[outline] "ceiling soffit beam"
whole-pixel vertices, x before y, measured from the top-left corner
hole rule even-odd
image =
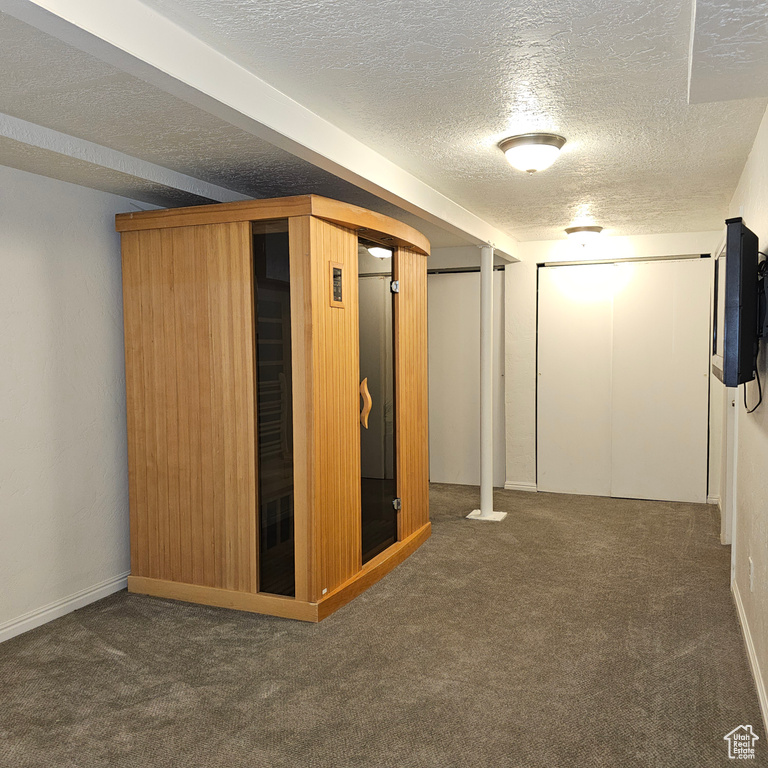
[[[476,243],[491,243],[500,254],[514,259],[518,241],[500,231],[323,118],[314,113],[137,0],[110,3],[103,0],[0,0],[0,10],[155,86],[389,202]]]
[[[51,152],[152,183],[218,202],[229,202],[250,199],[246,196],[228,189],[171,170],[112,149],[4,114],[0,113],[0,136],[22,144]]]

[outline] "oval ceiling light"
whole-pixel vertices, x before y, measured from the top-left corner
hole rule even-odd
[[[577,226],[566,228],[565,231],[568,236],[568,240],[584,246],[594,241],[604,229],[599,226],[589,225],[591,226]]]
[[[506,138],[500,142],[498,146],[504,153],[509,163],[516,169],[530,173],[546,169],[556,160],[562,147],[566,142],[565,138],[556,134],[542,133],[529,133]]]
[[[376,246],[372,246],[368,248],[369,253],[373,256],[381,259],[390,258],[392,257],[392,250],[384,247]]]

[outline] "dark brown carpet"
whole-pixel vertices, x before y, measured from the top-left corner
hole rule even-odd
[[[753,765],[767,765],[768,747],[728,585],[729,550],[718,543],[713,509],[706,506],[508,492],[496,493],[496,507],[511,513],[503,523],[468,522],[462,516],[477,506],[478,489],[440,484],[432,487],[433,537],[414,556],[360,598],[318,626],[119,593],[0,646],[0,767],[236,768],[404,768],[476,766],[480,768],[701,767],[729,765],[724,734],[739,724],[752,724],[761,737]]]

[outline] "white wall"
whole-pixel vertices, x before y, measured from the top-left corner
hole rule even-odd
[[[432,274],[428,278],[430,466],[430,481],[474,485],[480,485],[480,273]],[[503,355],[504,343],[504,275],[500,270],[493,273],[494,301],[493,331],[494,381],[494,456],[493,485],[503,487],[505,474],[504,381]]]
[[[740,386],[737,399],[736,437],[738,461],[736,477],[736,502],[733,546],[734,592],[748,643],[752,643],[751,658],[761,698],[764,720],[768,712],[768,701],[765,694],[766,678],[768,671],[768,401],[750,415],[744,411],[742,390]],[[730,216],[743,216],[746,225],[758,235],[761,251],[768,252],[768,112],[762,122],[729,209]],[[760,346],[759,373],[764,383],[768,382],[767,348],[765,340]],[[750,591],[749,567],[748,563],[750,556],[754,564],[754,591]],[[748,384],[750,403],[754,403],[757,397],[756,385]]]
[[[612,236],[604,232],[593,246],[583,247],[572,243],[565,238],[557,240],[525,242],[519,244],[519,255],[522,261],[532,261],[536,263],[607,259],[608,260],[690,255],[709,253],[714,255],[723,235],[723,230],[705,232],[677,233],[635,236]]]
[[[481,249],[477,246],[459,246],[433,249],[428,259],[428,269],[473,268],[480,269]],[[502,266],[509,262],[508,258],[502,256],[494,252],[494,266]]]
[[[727,489],[722,486],[726,481],[725,462],[728,420],[732,413],[730,402],[731,396],[717,377],[711,372],[709,383],[710,404],[709,415],[710,434],[709,451],[708,502],[719,505],[721,529],[720,535],[721,543],[730,545],[730,509],[732,505],[728,499],[733,497],[730,484]],[[713,337],[714,325],[719,310],[714,307],[715,299],[715,286],[716,258],[723,250],[725,243],[725,226],[724,225],[719,242],[713,253],[711,296],[710,341]],[[718,305],[724,308],[724,293],[721,286],[718,298]],[[732,438],[729,446],[733,450]],[[731,436],[733,422],[731,418]],[[722,338],[722,327],[719,334]]]
[[[127,475],[121,281],[119,239],[114,230],[114,213],[133,209],[126,199],[0,166],[0,420],[0,641],[123,587],[129,566]]]
[[[505,266],[505,392],[506,434],[506,489],[536,491],[536,396],[537,266],[535,261],[525,261]]]
[[[708,493],[708,502],[720,505],[721,501],[722,454],[725,426],[724,422],[725,414],[725,389],[720,381],[712,374],[709,381],[710,391],[709,416],[710,426]]]
[[[522,261],[506,265],[505,294],[506,341],[505,354],[506,462],[506,488],[521,490],[536,490],[536,349],[537,263],[601,259],[636,258],[714,253],[722,237],[721,231],[709,232],[623,237],[605,236],[598,246],[589,250],[577,248],[565,240],[529,242],[519,243],[518,254]]]

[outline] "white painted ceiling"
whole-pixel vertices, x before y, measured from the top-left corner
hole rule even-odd
[[[0,69],[5,75],[0,82],[0,112],[63,134],[95,143],[246,195],[261,198],[313,193],[351,202],[399,218],[423,231],[435,247],[460,245],[464,241],[302,160],[84,52],[70,46],[10,16],[0,13]],[[164,207],[210,203],[207,198],[134,177],[128,168],[123,172],[105,169],[103,165],[34,147],[26,143],[0,136],[0,164],[69,181]]]
[[[554,0],[545,4],[519,1],[317,0],[146,0],[150,6],[247,69],[499,229],[521,240],[554,239],[571,223],[595,222],[618,235],[719,230],[766,105],[765,99],[687,104],[692,9],[689,0]],[[259,197],[316,192],[380,210],[417,226],[438,246],[468,242],[393,206],[231,123],[9,16],[0,14],[0,112],[247,195]],[[0,141],[0,163],[51,174],[165,206],[200,201],[199,197],[115,176],[97,168],[43,155],[16,141]],[[495,145],[505,135],[534,130],[558,131],[569,140],[553,168],[531,177],[512,171]]]
[[[764,0],[728,0],[696,0],[691,43],[691,65],[689,99],[693,103],[698,103],[768,96],[768,2]]]

